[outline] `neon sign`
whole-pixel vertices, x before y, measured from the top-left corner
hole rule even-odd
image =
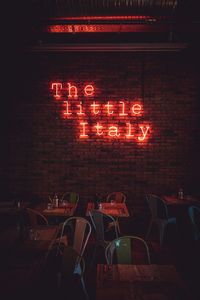
[[[60,82],[53,82],[51,85],[52,94],[56,101],[61,101],[63,109],[62,112],[62,117],[66,119],[72,119],[77,120],[78,138],[86,140],[91,138],[102,139],[109,139],[133,141],[134,140],[141,143],[147,141],[150,135],[151,127],[149,123],[144,122],[142,123],[138,122],[140,117],[143,115],[143,106],[140,99],[135,99],[130,101],[124,100],[126,99],[114,100],[110,99],[102,101],[96,100],[94,85],[90,84],[85,85],[82,89],[82,95],[79,95],[79,91],[78,86],[67,81],[66,85]]]

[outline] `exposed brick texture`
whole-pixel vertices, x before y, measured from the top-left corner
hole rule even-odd
[[[188,193],[199,193],[199,117],[200,111],[199,86],[199,71],[195,59],[191,54],[186,52],[176,53],[94,53],[25,54],[10,77],[9,89],[7,93],[13,99],[9,103],[8,112],[5,125],[8,144],[8,150],[5,157],[4,182],[5,194],[9,197],[15,195],[24,198],[34,195],[46,199],[48,195],[56,192],[60,195],[66,191],[76,191],[80,193],[82,203],[90,199],[94,193],[101,192],[106,194],[112,191],[120,190],[127,194],[127,200],[132,206],[143,203],[145,192],[161,193],[176,192],[180,186]],[[76,85],[80,91],[87,84],[93,83],[95,87],[95,95],[93,100],[104,104],[109,100],[116,102],[124,100],[131,102],[140,97],[143,108],[142,116],[134,117],[128,117],[132,124],[149,123],[151,127],[148,141],[143,144],[134,140],[99,138],[93,134],[89,139],[82,140],[78,139],[79,131],[77,124],[77,119],[62,119],[63,100],[55,100],[49,84],[54,81],[59,81],[65,84],[70,82]],[[97,119],[105,124],[112,123],[109,118],[101,114]],[[89,111],[89,100],[81,96],[84,106]],[[126,122],[125,118],[120,120],[122,128]],[[113,120],[114,125],[119,122],[116,115]],[[94,123],[94,119],[89,118],[89,123]]]

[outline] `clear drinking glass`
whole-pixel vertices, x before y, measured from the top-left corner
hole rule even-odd
[[[29,232],[29,239],[32,240],[38,240],[39,238],[39,232],[38,231],[34,229],[30,229]]]

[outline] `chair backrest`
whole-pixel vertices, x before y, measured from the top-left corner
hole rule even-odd
[[[83,275],[84,277],[85,266],[85,262],[83,256],[78,255],[75,250],[70,248],[71,247],[65,247],[63,251],[63,254],[61,260],[60,277],[58,277],[59,281],[58,284],[58,288],[62,291],[63,288],[64,294],[66,294],[66,282],[70,283],[69,284],[67,288],[67,293],[74,296],[73,299],[77,298],[76,297],[76,288],[77,286],[79,292],[78,295],[78,299],[80,293],[79,289],[79,285],[77,285],[77,275],[78,275],[81,281],[83,291],[85,295],[84,299],[90,300],[88,299],[90,299],[87,291],[85,285]],[[75,276],[74,275],[76,276],[76,286],[74,286],[74,280],[71,279]]]
[[[65,193],[64,193],[62,197],[62,201],[66,200],[67,201],[70,203],[77,204],[79,200],[79,194],[75,192],[67,192]]]
[[[113,192],[109,194],[108,195],[106,201],[109,202],[114,201],[112,202],[121,203],[126,201],[126,195],[124,193],[120,192]]]
[[[74,274],[78,274],[82,276],[85,270],[85,261],[82,255],[81,257],[73,248],[67,246],[65,247],[64,247],[61,260],[61,276],[65,278],[72,276]],[[66,280],[64,284],[66,285]]]
[[[156,195],[152,194],[146,194],[145,196],[149,207],[151,212],[152,218],[168,219],[168,210],[166,205],[163,199]]]
[[[136,250],[137,246],[140,246],[138,250],[138,252],[141,256],[141,245],[145,251],[145,261],[149,264],[151,263],[149,249],[147,244],[142,238],[135,236],[124,236],[118,238],[114,240],[106,247],[105,252],[106,260],[108,264],[113,264],[114,256],[115,258],[117,263],[120,264],[131,264],[135,263],[136,253],[135,249]]]
[[[47,218],[39,212],[30,208],[26,208],[26,211],[28,215],[28,219],[31,227],[34,227],[40,225],[49,225]]]
[[[196,240],[200,239],[200,207],[198,207],[194,205],[192,207],[191,205],[188,209],[189,216],[193,227],[195,240]]]
[[[114,231],[115,237],[118,237],[118,233],[116,220],[111,216],[103,213],[97,210],[92,210],[88,212],[94,229],[95,233],[96,242],[100,245],[104,247],[106,242],[105,235],[106,230],[109,223],[112,223],[114,226]]]
[[[69,217],[63,224],[59,241],[58,246],[59,248],[61,243],[63,235],[67,234],[67,236],[71,234],[73,236],[72,239],[72,246],[75,251],[81,256],[82,256],[85,250],[89,237],[91,233],[91,227],[90,222],[85,219],[86,218],[78,217]]]

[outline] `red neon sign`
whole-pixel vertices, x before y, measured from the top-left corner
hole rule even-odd
[[[109,139],[133,141],[133,140],[139,143],[147,141],[150,135],[151,127],[149,124],[143,123],[144,124],[138,123],[139,117],[143,115],[143,106],[140,100],[136,99],[130,101],[125,99],[121,100],[109,100],[102,102],[99,100],[94,100],[95,92],[95,86],[91,84],[84,85],[81,90],[73,83],[67,82],[66,85],[60,82],[53,82],[51,85],[52,95],[57,100],[62,101],[63,105],[63,109],[62,114],[65,119],[73,119],[77,120],[77,125],[79,133],[78,138],[83,139],[95,138],[98,139]]]
[[[117,101],[116,103],[112,103],[109,101],[105,104],[100,104],[99,102],[93,101],[91,104],[87,105],[88,113],[92,115],[97,115],[103,113],[105,117],[106,116],[118,115],[119,117],[131,115],[134,116],[143,114],[142,113],[142,104],[137,103],[135,104],[131,104],[129,107],[127,102],[126,104],[125,101]],[[76,103],[70,103],[70,101],[63,101],[65,108],[64,115],[68,116],[73,114],[74,116],[79,115],[85,115],[83,103],[82,101],[76,101]]]

